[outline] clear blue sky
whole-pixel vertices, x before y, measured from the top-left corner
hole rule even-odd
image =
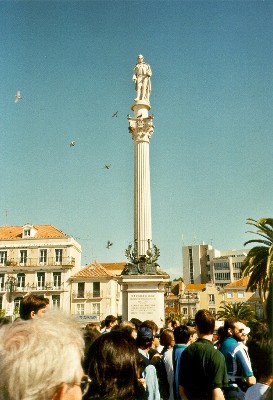
[[[11,1],[0,1],[0,108],[1,156],[0,225],[51,224],[76,238],[82,244],[82,264],[96,260],[100,262],[114,262],[125,261],[124,251],[133,238],[133,142],[129,133],[127,117],[135,95],[132,72],[138,54],[142,53],[153,70],[151,102],[155,128],[150,147],[153,241],[161,250],[159,265],[173,277],[182,276],[182,244],[212,243],[217,249],[239,249],[252,236],[247,233],[246,218],[273,217],[273,134],[273,1],[182,1],[101,1]],[[22,100],[15,104],[14,99],[17,90],[21,90]],[[107,239],[114,243],[111,249],[106,249]],[[108,171],[102,168],[106,162],[113,166]],[[112,118],[112,113],[118,110],[118,118]],[[71,140],[77,141],[74,147],[68,146]]]

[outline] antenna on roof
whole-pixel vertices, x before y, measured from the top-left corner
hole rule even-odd
[[[8,210],[5,210],[5,226],[7,226],[8,212]]]

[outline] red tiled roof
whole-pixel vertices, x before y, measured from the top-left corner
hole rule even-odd
[[[69,237],[69,236],[65,234],[65,233],[51,225],[33,225],[34,229],[38,230],[37,231],[37,232],[33,238],[37,239],[54,238],[65,238]],[[0,240],[17,240],[22,238],[23,226],[2,226],[4,227],[0,227]],[[31,238],[26,239],[30,241]]]
[[[104,267],[110,274],[115,275],[120,274],[123,270],[126,264],[126,262],[122,262],[116,263],[112,262],[114,263],[100,263],[100,265]]]
[[[186,284],[185,286],[185,290],[202,290],[206,288],[206,284]]]
[[[246,287],[248,284],[250,278],[251,277],[248,276],[244,277],[240,279],[230,283],[225,286],[227,287]]]
[[[92,278],[96,277],[100,278],[102,277],[106,277],[110,278],[113,277],[113,274],[108,273],[108,271],[100,264],[96,262],[94,262],[83,268],[83,269],[73,276],[74,277],[79,278],[77,277],[88,278]]]

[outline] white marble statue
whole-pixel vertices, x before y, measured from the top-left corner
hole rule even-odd
[[[149,102],[149,99],[151,91],[151,82],[150,78],[152,74],[151,70],[150,65],[145,63],[143,55],[140,54],[137,59],[137,63],[134,68],[133,81],[135,82],[135,86],[137,94],[135,101],[140,100],[145,100]]]

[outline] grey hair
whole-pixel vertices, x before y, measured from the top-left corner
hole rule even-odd
[[[59,312],[51,312],[49,310],[43,318],[37,318],[30,320],[19,320],[0,328],[0,400],[50,400],[62,383],[72,384],[78,382],[81,378],[81,362],[83,355],[83,351],[84,343],[80,329],[75,321],[71,318]]]

